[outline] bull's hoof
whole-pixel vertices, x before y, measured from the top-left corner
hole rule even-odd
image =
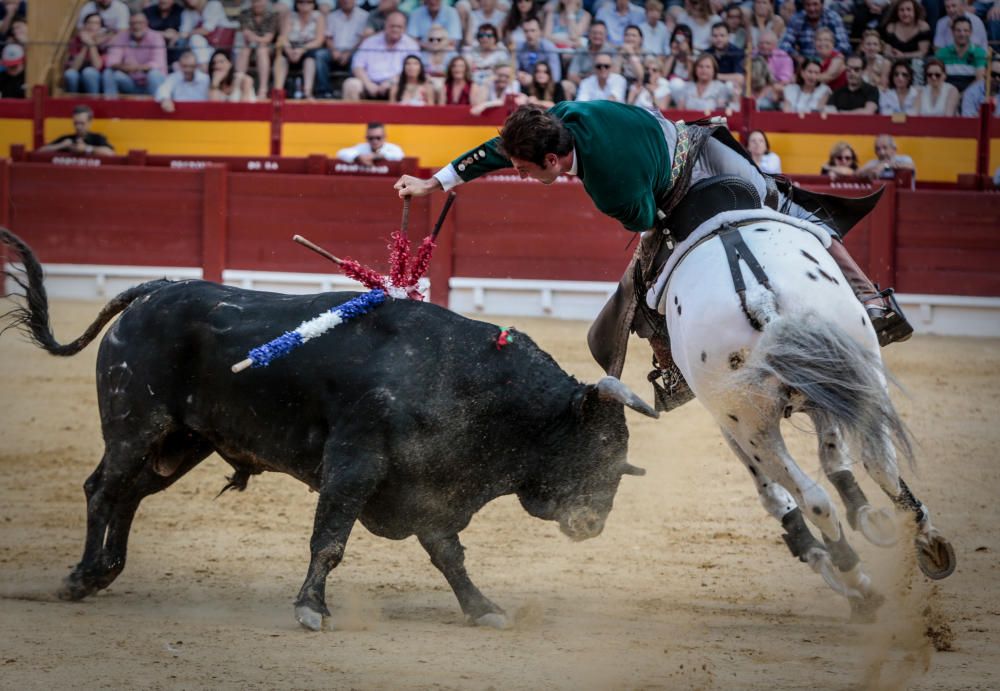
[[[917,536],[915,540],[918,564],[922,572],[930,579],[939,580],[950,576],[955,570],[957,563],[955,552],[949,541],[942,537],[933,529],[929,534]]]
[[[862,624],[870,624],[875,622],[878,609],[885,603],[885,596],[872,591],[869,595],[860,597],[848,597],[851,609],[851,623]]]
[[[295,607],[295,619],[305,628],[312,631],[321,631],[323,624],[323,615],[307,606],[301,605]]]
[[[886,509],[875,510],[870,505],[860,508],[857,517],[858,528],[869,542],[880,547],[891,547],[897,543],[897,532],[892,513]]]
[[[65,601],[77,601],[82,599],[95,592],[99,588],[95,585],[84,583],[81,579],[73,574],[71,574],[64,579],[61,587],[57,592],[58,598]]]
[[[509,629],[511,625],[507,616],[502,613],[495,613],[491,612],[474,619],[473,623],[478,626],[485,626],[500,630],[504,630]]]

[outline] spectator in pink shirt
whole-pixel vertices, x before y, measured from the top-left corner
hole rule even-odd
[[[166,78],[167,69],[166,58],[166,45],[163,36],[148,28],[148,19],[143,13],[137,13],[130,17],[128,30],[120,32],[109,44],[103,75],[104,92],[106,97],[115,97],[120,93],[153,95]]]
[[[397,10],[387,15],[384,30],[364,40],[357,49],[352,62],[353,76],[345,81],[343,89],[343,101],[356,101],[362,98],[387,100],[393,80],[401,73],[404,61],[409,54],[419,53],[419,44],[411,37],[405,34],[406,26],[406,15]]]
[[[795,77],[795,66],[793,60],[787,52],[778,48],[778,38],[772,30],[765,30],[761,33],[758,45],[757,55],[765,57],[774,82],[783,86],[794,81]]]

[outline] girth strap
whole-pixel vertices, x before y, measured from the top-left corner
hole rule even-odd
[[[746,299],[746,287],[740,266],[741,258],[755,278],[763,287],[770,289],[769,279],[766,273],[755,256],[743,240],[739,227],[727,223],[719,229],[718,235],[724,247],[734,286],[738,296],[745,315],[755,330],[762,331],[763,326],[748,310]]]

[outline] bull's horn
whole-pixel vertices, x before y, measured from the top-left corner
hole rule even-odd
[[[622,475],[630,475],[640,477],[646,475],[646,469],[626,463]]]
[[[646,403],[616,377],[607,376],[598,381],[597,388],[600,398],[615,400],[636,411],[649,417],[658,418],[659,413]]]

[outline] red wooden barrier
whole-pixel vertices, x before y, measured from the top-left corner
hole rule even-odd
[[[960,295],[1000,296],[1000,250],[997,245],[1000,222],[1000,194],[941,191],[912,192],[904,189],[899,194],[896,253],[898,259],[897,288],[900,292]]]
[[[340,256],[349,256],[386,270],[389,235],[398,228],[400,203],[387,177],[235,173],[218,164],[197,171],[143,166],[103,166],[95,168],[3,161],[0,169],[0,219],[34,246],[44,263],[201,266],[207,279],[221,280],[223,269],[333,273],[337,269],[291,242],[291,235],[301,233]],[[577,181],[546,186],[498,175],[462,188],[431,266],[435,301],[446,303],[449,276],[615,281],[630,257],[635,236],[596,210]],[[899,190],[890,183],[880,204],[847,238],[847,246],[875,280],[904,292],[973,295],[1000,295],[1000,251],[994,247],[1000,220],[1000,195],[988,192]],[[442,194],[413,201],[409,234],[416,241],[428,233],[445,198]],[[869,187],[831,188],[840,194],[867,194]]]
[[[457,233],[454,240],[454,274],[467,277],[528,278],[570,280],[616,280],[628,262],[636,236],[597,210],[579,182],[567,182],[544,186],[536,182],[511,180],[509,175],[499,179],[486,179],[461,188],[453,211]]]
[[[202,261],[203,175],[201,171],[189,172],[112,166],[90,169],[33,163],[12,163],[10,169],[10,227],[34,248],[43,261],[55,263],[179,266],[200,266]]]
[[[292,235],[301,234],[339,257],[356,259],[384,271],[388,269],[389,235],[399,228],[401,204],[390,182],[384,178],[328,176],[263,176],[246,173],[230,174],[229,213],[229,238],[227,248],[227,267],[232,269],[337,273],[335,266],[291,241]],[[411,238],[419,242],[429,231],[429,200],[415,199],[412,205],[409,232]]]
[[[98,156],[63,152],[49,152],[27,151],[23,145],[13,144],[10,149],[11,159],[18,162],[34,162],[83,167],[100,167],[110,165],[124,165],[162,167],[183,170],[200,170],[214,164],[222,165],[234,172],[246,172],[333,175],[359,175],[395,178],[403,174],[418,174],[418,158],[407,157],[399,161],[383,161],[371,166],[347,163],[318,154],[302,157],[268,156],[264,157],[181,155],[150,155],[144,150],[131,150],[125,155]]]
[[[204,187],[202,225],[202,255],[203,278],[210,281],[221,282],[226,263],[226,252],[228,211],[227,204],[227,169],[220,165],[212,165],[203,170],[203,181]]]

